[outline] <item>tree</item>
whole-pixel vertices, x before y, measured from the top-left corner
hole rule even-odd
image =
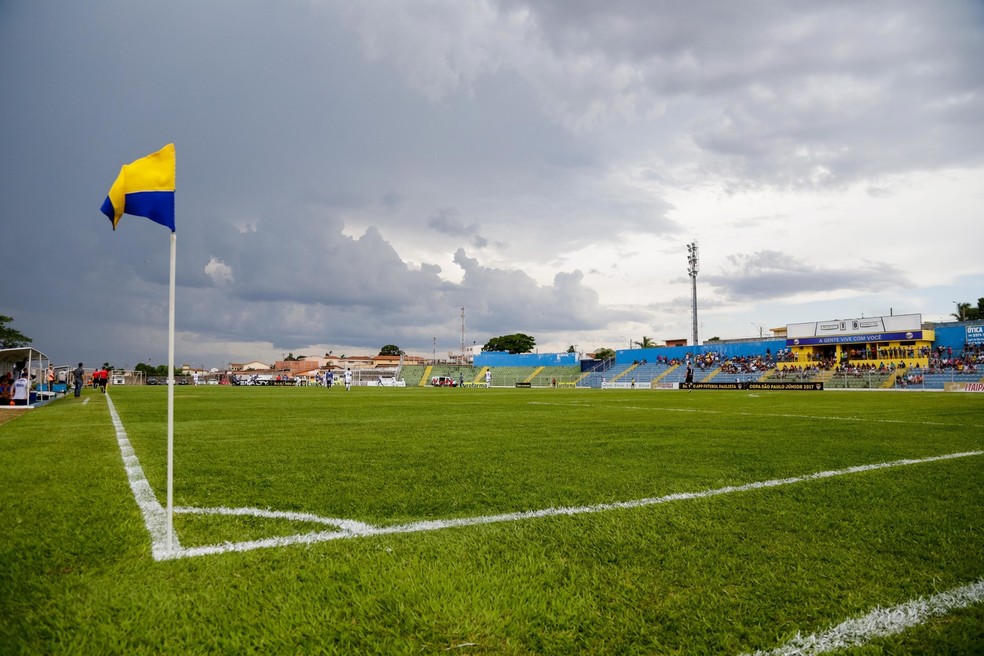
[[[654,340],[646,336],[643,336],[641,341],[633,342],[641,348],[653,348],[657,346]]]
[[[576,353],[576,349],[574,345],[570,345],[567,350],[566,353],[571,354]]]
[[[381,356],[395,356],[404,355],[403,351],[396,345],[392,344],[387,344],[380,348],[379,354]]]
[[[594,353],[594,359],[601,360],[605,361],[610,360],[616,357],[616,353],[613,349],[605,347],[605,348],[596,349]]]
[[[491,338],[482,348],[482,352],[506,352],[513,354],[527,353],[532,352],[535,346],[535,338],[525,334],[518,333]]]
[[[958,302],[956,305],[957,312],[950,314],[956,321],[971,321],[984,319],[984,297],[978,299],[976,308],[968,302]]]
[[[7,324],[13,321],[11,317],[0,314],[0,348],[14,348],[26,346],[33,341],[15,329],[7,327]]]

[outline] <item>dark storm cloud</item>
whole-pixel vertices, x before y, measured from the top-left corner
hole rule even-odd
[[[828,268],[810,264],[795,256],[773,251],[761,251],[747,255],[733,255],[728,257],[730,266],[720,273],[700,276],[702,282],[710,284],[718,295],[731,301],[762,300],[776,300],[792,297],[802,293],[834,292],[840,290],[851,290],[857,292],[877,292],[882,290],[914,287],[905,272],[892,265],[875,262],[858,262],[855,266],[834,268]]]
[[[464,277],[454,296],[467,306],[472,326],[493,333],[505,328],[508,332],[530,332],[560,330],[588,330],[600,328],[613,317],[619,317],[622,313],[601,307],[597,292],[583,285],[583,274],[579,271],[557,273],[551,286],[540,286],[529,276],[520,270],[508,270],[484,267],[476,259],[468,257],[462,248],[455,253],[455,263],[464,270]]]
[[[479,233],[480,226],[474,223],[466,224],[458,218],[458,212],[452,208],[443,208],[428,219],[428,226],[439,233],[454,237],[459,237],[467,239],[477,248],[482,248],[488,245],[488,240]]]
[[[579,106],[582,113],[594,103],[613,104],[630,99],[638,114],[657,107],[668,119],[682,110],[689,118],[680,126],[704,158],[704,166],[732,179],[733,185],[816,186],[846,184],[868,176],[908,170],[979,164],[984,156],[984,132],[978,128],[984,103],[984,73],[976,63],[984,59],[984,4],[969,2],[937,4],[880,1],[861,5],[851,2],[801,3],[640,2],[632,0],[603,3],[542,0],[503,0],[504,7],[529,10],[539,33],[560,61],[589,58],[600,76],[622,77],[624,83],[605,98],[594,94],[604,88],[582,85]],[[538,79],[547,93],[560,92],[545,74]]]

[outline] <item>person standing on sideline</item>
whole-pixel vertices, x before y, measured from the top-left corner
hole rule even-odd
[[[29,405],[30,387],[30,383],[27,370],[23,369],[20,377],[13,383],[12,405]]]
[[[85,379],[85,373],[83,364],[81,361],[73,372],[74,396],[77,398],[81,396],[81,392]]]
[[[350,369],[351,368],[347,368],[344,374],[344,382],[346,391],[350,391],[352,383],[352,373]]]
[[[53,366],[49,364],[47,371],[46,377],[47,389],[48,392],[53,392],[53,388],[55,381],[55,372]]]
[[[485,382],[486,388],[490,388],[492,383],[492,376],[491,369],[487,369],[485,375]]]

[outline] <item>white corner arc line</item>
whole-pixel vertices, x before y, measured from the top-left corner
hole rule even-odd
[[[142,513],[152,541],[152,554],[156,561],[300,544],[311,544],[333,540],[428,531],[559,516],[569,516],[643,507],[676,501],[693,500],[726,494],[769,488],[864,472],[952,459],[984,455],[984,451],[973,451],[855,466],[837,470],[828,470],[800,476],[756,482],[694,492],[675,493],[664,496],[593,505],[539,509],[483,516],[430,520],[390,526],[375,526],[354,520],[323,517],[308,513],[299,513],[252,508],[202,508],[182,507],[173,509],[176,513],[209,515],[254,516],[323,524],[338,527],[336,531],[323,531],[255,540],[187,548],[182,548],[175,537],[173,550],[169,550],[166,532],[166,511],[155,496],[127,437],[126,432],[108,394],[107,402],[131,488]]]
[[[216,507],[212,508],[182,507],[176,507],[173,512],[180,514],[214,515],[233,516],[249,516],[276,519],[282,519],[292,521],[324,524],[338,527],[347,532],[354,533],[364,532],[373,528],[371,525],[349,519],[323,517],[316,514],[287,511],[277,511],[270,509],[261,509],[245,507],[239,508]]]
[[[953,610],[967,607],[984,601],[984,578],[973,583],[927,597],[923,597],[889,608],[876,608],[864,616],[847,620],[823,632],[804,636],[799,633],[782,646],[772,650],[754,652],[753,656],[811,656],[863,645],[875,638],[896,635],[908,628],[921,624],[933,617],[945,615]]]

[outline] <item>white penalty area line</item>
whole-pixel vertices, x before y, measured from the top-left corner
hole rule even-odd
[[[824,416],[783,413],[758,413],[743,411],[726,411],[709,409],[691,408],[650,407],[628,405],[624,406],[619,405],[618,410],[631,410],[655,412],[667,412],[737,416],[743,416],[757,418],[802,419],[810,420],[837,421],[855,423],[878,423],[900,425],[915,425],[945,427],[976,428],[984,428],[984,425],[964,424],[956,424],[938,421],[851,417],[852,416]],[[546,405],[589,408],[602,407],[599,403],[558,403],[530,401],[528,405]]]
[[[169,549],[166,525],[166,511],[156,497],[133,450],[111,398],[107,393],[106,399],[130,485],[151,538],[153,558],[158,561],[303,544],[312,544],[333,540],[399,534],[562,516],[569,516],[645,507],[676,501],[693,500],[728,494],[781,486],[883,469],[982,455],[984,451],[972,451],[915,459],[906,459],[818,472],[801,476],[770,480],[695,492],[676,493],[663,496],[619,502],[581,506],[552,508],[473,517],[427,520],[392,526],[377,526],[349,519],[324,517],[309,513],[288,512],[253,508],[211,508],[177,507],[172,510],[177,514],[246,516],[321,524],[332,528],[327,530],[247,541],[225,543],[186,548],[181,546],[176,534]]]
[[[806,635],[798,634],[785,644],[773,650],[757,651],[751,656],[811,656],[864,645],[874,639],[898,634],[911,627],[924,623],[934,617],[945,615],[954,610],[968,607],[984,601],[984,578],[973,583],[927,597],[923,597],[888,608],[876,608],[864,616],[848,620],[821,633]]]

